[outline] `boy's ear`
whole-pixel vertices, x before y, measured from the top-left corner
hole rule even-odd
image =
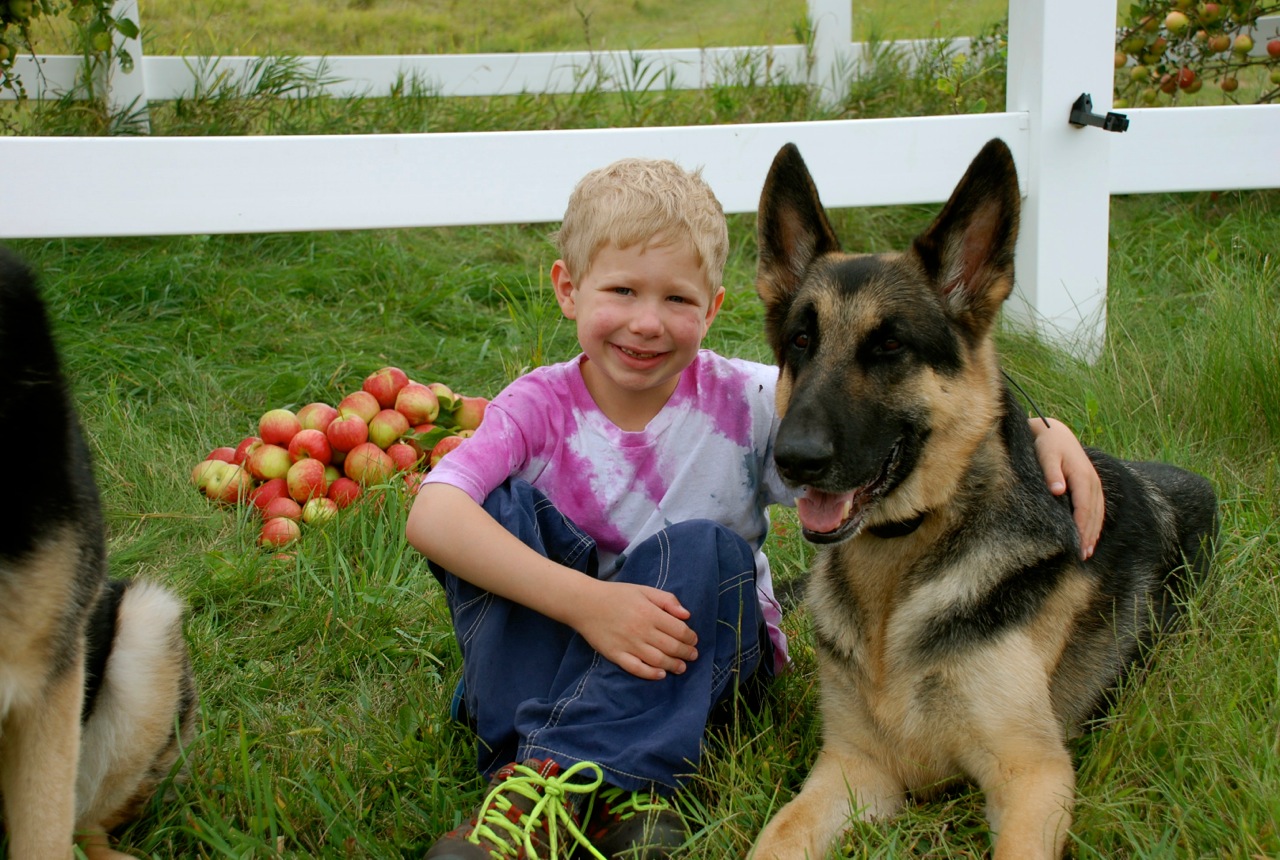
[[[574,299],[574,293],[575,285],[565,263],[561,258],[553,263],[551,270],[551,278],[557,301],[565,317],[571,320],[576,319],[576,305]]]
[[[714,319],[718,313],[723,303],[726,292],[724,287],[720,286],[712,297],[708,307],[704,322],[704,335],[709,329]]]

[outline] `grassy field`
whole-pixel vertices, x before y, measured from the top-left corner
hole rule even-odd
[[[734,0],[710,0],[693,4],[669,0],[644,0],[630,3],[499,0],[469,4],[445,0],[301,0],[290,4],[262,0],[228,0],[214,4],[192,0],[140,0],[140,11],[147,53],[201,55],[443,53],[699,47],[794,44],[805,27],[806,0],[757,0],[745,5]],[[1008,6],[995,0],[937,0],[907,5],[876,0],[856,5],[854,24],[856,37],[902,38],[949,37],[981,33],[1002,18]]]
[[[189,603],[188,634],[202,697],[200,730],[189,756],[192,779],[121,834],[121,846],[141,857],[415,858],[478,802],[482,787],[472,768],[471,737],[447,717],[460,662],[440,589],[402,535],[407,499],[396,488],[306,537],[293,557],[278,558],[255,547],[253,517],[212,506],[189,488],[187,473],[212,447],[238,442],[266,409],[339,398],[386,363],[466,393],[491,395],[524,368],[572,356],[576,341],[547,294],[551,224],[437,230],[13,242],[38,267],[98,464],[115,573],[172,583]],[[1195,591],[1183,630],[1164,644],[1147,679],[1125,692],[1106,725],[1076,745],[1080,798],[1072,848],[1076,858],[1260,858],[1280,855],[1280,417],[1279,192],[1120,197],[1113,201],[1107,343],[1095,365],[1080,364],[1024,335],[1002,335],[1006,366],[1043,410],[1070,423],[1084,441],[1129,457],[1168,459],[1209,475],[1222,497],[1222,538],[1212,575]],[[452,106],[422,95],[356,102],[213,99],[172,108],[158,119],[185,134],[348,128],[376,131],[803,119],[824,116],[800,88],[746,84],[698,94],[466,100]],[[784,619],[798,662],[762,706],[711,736],[707,760],[684,800],[697,834],[686,856],[706,860],[742,856],[768,815],[799,787],[818,743],[810,630],[798,608]],[[914,804],[893,824],[857,827],[846,841],[844,858],[976,857],[988,850],[981,797],[963,786],[930,803]],[[753,295],[754,218],[733,216],[726,305],[706,343],[723,353],[765,360],[759,303]],[[946,112],[931,78],[910,79],[888,58],[855,86],[848,115]],[[899,248],[931,219],[932,206],[836,212],[836,228],[853,251]],[[768,552],[782,581],[802,578],[811,550],[797,537],[790,511],[778,510]],[[980,83],[998,100],[1001,69]]]

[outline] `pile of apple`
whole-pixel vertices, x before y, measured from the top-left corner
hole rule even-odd
[[[350,393],[335,406],[317,401],[296,410],[273,408],[260,417],[257,435],[246,436],[236,447],[217,447],[190,472],[193,485],[210,500],[227,505],[252,504],[264,518],[257,543],[270,547],[286,546],[301,537],[301,524],[323,524],[362,495],[365,489],[387,484],[401,474],[410,494],[416,491],[424,474],[473,433],[483,419],[488,399],[456,394],[443,382],[424,384],[412,381],[400,367],[385,367],[365,377],[360,390]]]

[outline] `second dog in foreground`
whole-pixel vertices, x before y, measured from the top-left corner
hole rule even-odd
[[[135,818],[180,766],[181,749],[192,737],[197,697],[182,627],[182,603],[167,589],[153,583],[108,579],[104,524],[87,445],[60,364],[45,308],[28,267],[0,248],[0,450],[10,452],[7,478],[21,490],[21,501],[9,508],[0,537],[0,783],[8,856],[22,860],[71,859],[74,838],[92,860],[123,856],[109,848],[108,833]],[[33,454],[33,438],[44,446]]]
[[[1190,580],[1207,568],[1217,527],[1216,496],[1204,478],[1165,464],[1127,462],[1090,450],[1106,496],[1106,519],[1095,554],[1082,563],[1068,501],[1052,496],[1044,484],[1025,416],[1003,382],[992,336],[998,312],[1011,290],[1020,200],[1014,162],[1005,144],[995,139],[979,153],[933,224],[903,253],[856,255],[843,253],[797,148],[784,146],[773,163],[760,201],[758,291],[765,303],[767,333],[779,364],[777,462],[785,479],[806,488],[797,510],[806,538],[823,546],[815,560],[807,590],[819,669],[823,746],[800,793],[767,824],[752,852],[757,860],[822,859],[851,820],[892,816],[910,793],[921,795],[955,777],[971,778],[984,790],[997,859],[1060,858],[1066,845],[1075,789],[1074,767],[1065,742],[1105,705],[1107,695],[1175,617]]]

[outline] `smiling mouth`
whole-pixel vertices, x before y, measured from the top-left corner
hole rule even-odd
[[[833,493],[806,486],[803,494],[797,501],[797,513],[805,539],[816,544],[835,543],[855,536],[861,529],[871,509],[887,490],[889,478],[900,457],[902,445],[899,441],[891,449],[878,474],[868,483],[849,491]]]
[[[661,352],[639,351],[627,348],[616,344],[615,348],[624,355],[637,360],[647,361],[660,357],[665,354]]]

